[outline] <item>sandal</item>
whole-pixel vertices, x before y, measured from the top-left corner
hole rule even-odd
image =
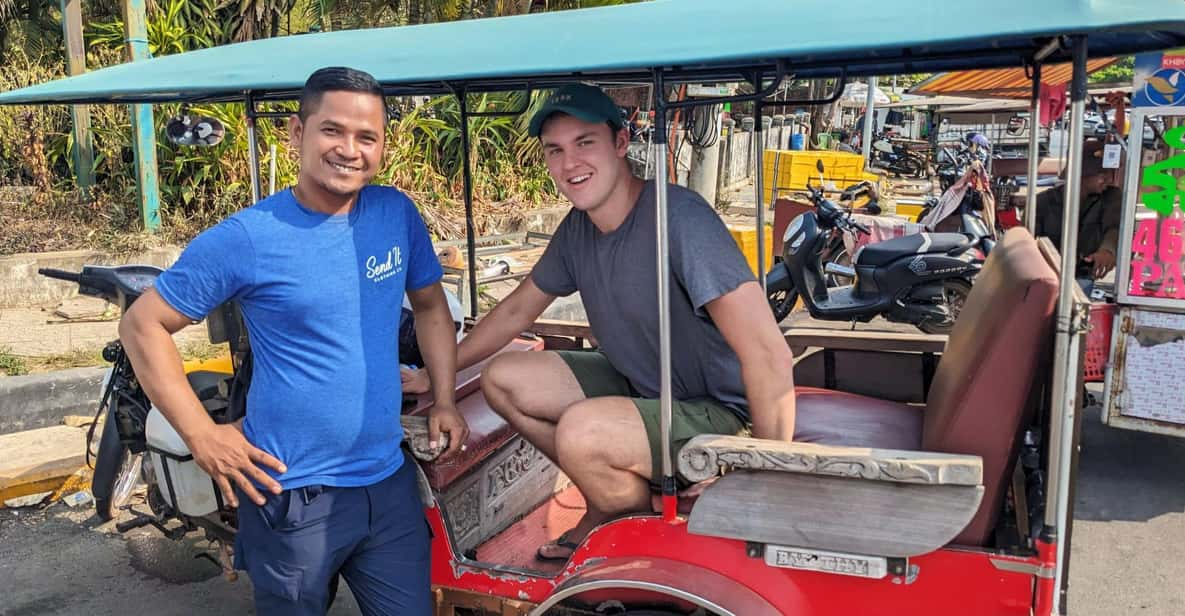
[[[567,531],[558,537],[555,541],[545,544],[538,549],[535,556],[539,560],[544,561],[561,562],[565,562],[570,558],[572,553],[579,547],[578,543],[571,541],[567,538]],[[571,550],[566,556],[548,556],[543,553],[543,549],[552,546]]]

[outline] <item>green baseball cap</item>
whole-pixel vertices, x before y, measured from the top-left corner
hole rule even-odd
[[[624,127],[621,113],[617,105],[600,88],[585,84],[568,84],[556,90],[533,116],[529,126],[529,136],[538,137],[546,119],[555,113],[564,113],[588,122],[608,122],[615,130]]]

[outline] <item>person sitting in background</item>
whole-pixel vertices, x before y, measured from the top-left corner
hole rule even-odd
[[[841,131],[837,134],[839,135],[839,142],[836,149],[839,151],[849,153],[858,153],[856,149],[851,144],[851,134],[846,131]]]
[[[1117,258],[1119,227],[1122,209],[1122,191],[1112,184],[1111,172],[1102,166],[1102,143],[1091,141],[1085,145],[1081,179],[1077,253],[1078,265],[1075,275],[1080,285],[1088,294],[1095,280],[1103,279],[1115,266]],[[1039,194],[1036,200],[1036,235],[1049,237],[1060,250],[1062,245],[1062,227],[1064,215],[1065,184]]]

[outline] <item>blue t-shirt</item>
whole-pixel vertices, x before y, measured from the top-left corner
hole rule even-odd
[[[402,465],[400,413],[402,400],[397,339],[404,290],[415,290],[438,281],[443,274],[423,222],[411,199],[394,188],[367,186],[349,213],[333,217],[305,209],[288,189],[263,200],[202,233],[189,244],[175,264],[158,278],[155,288],[170,305],[193,320],[202,319],[218,305],[231,299],[239,301],[255,357],[244,428],[247,440],[285,463],[289,470],[281,475],[271,471],[285,490],[315,484],[343,487],[368,486],[389,476]]]

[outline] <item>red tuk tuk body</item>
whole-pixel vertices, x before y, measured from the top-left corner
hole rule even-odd
[[[722,613],[750,616],[798,614],[849,616],[860,614],[906,614],[1027,615],[1033,613],[1038,571],[1049,571],[1036,556],[1022,557],[993,554],[969,549],[947,548],[909,560],[909,572],[875,579],[767,566],[762,554],[752,556],[744,541],[688,534],[685,522],[669,524],[657,516],[635,517],[610,522],[596,530],[555,577],[536,577],[497,572],[464,564],[451,549],[439,508],[427,510],[434,531],[432,584],[539,605],[566,589],[589,588],[567,596],[593,607],[615,599],[625,605],[671,604],[723,609]],[[679,600],[677,590],[691,591],[699,601]],[[589,582],[612,579],[611,588],[599,588]]]
[[[963,442],[946,448],[887,451],[863,443],[833,446],[840,469],[811,466],[826,456],[808,443],[745,439],[750,451],[775,451],[769,458],[740,456],[712,439],[697,446],[733,457],[709,470],[727,470],[699,498],[686,519],[675,515],[674,473],[684,473],[684,452],[665,452],[662,473],[666,513],[617,518],[593,531],[563,565],[544,566],[533,562],[535,547],[573,524],[583,505],[556,499],[573,493],[555,467],[481,405],[474,378],[459,379],[458,406],[473,427],[467,460],[420,463],[422,498],[432,532],[432,576],[439,615],[539,614],[602,609],[600,613],[732,616],[859,614],[1051,614],[1063,610],[1076,446],[1083,311],[1072,275],[1056,280],[1057,258],[1042,260],[1024,229],[1014,229],[1000,244],[1022,246],[1015,273],[1037,273],[1048,309],[1027,338],[1010,323],[1011,348],[1043,346],[1052,337],[1049,362],[1031,368],[1036,383],[1023,399],[972,410]],[[462,146],[470,273],[478,271],[472,203],[468,117],[491,112],[469,110],[467,93],[547,88],[576,80],[654,86],[655,125],[652,158],[656,177],[667,177],[667,112],[691,105],[749,101],[758,106],[816,104],[830,100],[775,102],[769,98],[786,78],[834,80],[837,98],[849,77],[981,68],[1030,66],[1038,80],[1041,63],[1075,61],[1065,220],[1077,220],[1086,58],[1185,46],[1185,5],[1178,0],[1015,0],[954,4],[937,0],[891,3],[880,0],[735,0],[726,6],[711,0],[686,0],[420,26],[279,37],[122,65],[0,94],[0,104],[195,103],[246,100],[248,120],[284,114],[258,108],[259,101],[294,99],[309,74],[323,66],[354,66],[372,73],[390,95],[456,94],[461,100]],[[705,502],[752,478],[811,479],[820,493],[869,488],[912,494],[918,504],[950,488],[970,515],[987,510],[970,547],[959,547],[960,525],[945,535],[929,533],[930,547],[897,553],[830,548],[794,514],[770,515],[733,500],[734,522],[773,524],[783,540],[760,539],[702,527]],[[795,382],[870,396],[881,394],[902,414],[933,405],[934,363],[959,362],[960,375],[976,375],[973,354],[945,352],[946,341],[832,335],[803,345],[823,348],[796,366]],[[1038,407],[1042,412],[1025,420],[1036,431],[1002,431],[1002,445],[976,453],[976,426],[992,425],[997,410],[1018,414]],[[666,234],[666,184],[657,188],[656,288],[660,308],[668,302],[670,281]],[[667,86],[744,81],[755,93],[702,101],[671,101]],[[883,498],[862,525],[846,529],[863,540],[918,512]],[[1077,230],[1071,221],[1064,229],[1060,271],[1073,272]],[[659,311],[660,364],[669,368],[671,335],[667,312]],[[800,508],[818,523],[862,504],[837,500],[827,509]],[[1014,537],[997,541],[992,534],[1001,519],[1017,519]],[[669,435],[671,394],[662,384],[663,435]],[[1034,455],[1022,472],[1012,473],[1023,440]],[[260,193],[259,149],[251,147],[252,185]],[[849,574],[875,565],[885,571],[867,578]],[[784,568],[772,552],[813,570]],[[990,383],[973,395],[989,403],[994,393]],[[796,491],[782,489],[783,504],[795,505]],[[912,367],[913,381],[895,378],[902,366]],[[756,165],[756,193],[761,204],[762,165]],[[1004,261],[997,247],[983,272]],[[556,502],[555,518],[533,517]],[[854,361],[859,379],[838,369]],[[469,298],[477,298],[476,277],[469,276]],[[963,344],[957,325],[949,346]],[[1027,501],[1025,481],[1038,484]],[[758,232],[759,272],[764,252]],[[1011,306],[994,311],[1008,319]]]

